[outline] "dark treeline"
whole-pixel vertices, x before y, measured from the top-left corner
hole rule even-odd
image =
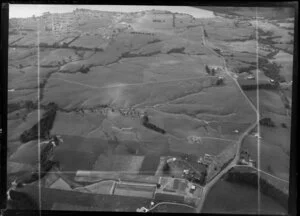
[[[123,58],[127,58],[140,57],[144,57],[156,55],[161,53],[161,51],[152,51],[154,52],[143,54],[136,54],[128,52],[123,53],[121,57]]]
[[[38,139],[38,137],[42,138],[43,139],[48,139],[49,137],[50,130],[51,130],[55,119],[57,108],[58,108],[56,104],[54,103],[49,103],[47,107],[46,106],[46,111],[41,120],[31,128],[30,129],[23,132],[20,136],[20,141],[23,143],[33,140]],[[40,135],[38,128],[40,124]]]
[[[7,110],[9,114],[10,113],[16,111],[23,108],[27,109],[28,112],[29,110],[29,112],[33,110],[37,109],[37,103],[35,103],[31,101],[22,101],[24,102],[16,103],[12,103],[8,104]]]
[[[12,198],[7,203],[8,206],[13,209],[24,210],[38,210],[39,208],[38,202],[37,204],[28,194],[22,192],[11,190],[10,189],[9,196]]]
[[[263,71],[266,76],[272,79],[276,82],[283,82],[286,80],[280,74],[280,69],[281,67],[274,62],[271,63],[268,59],[260,57],[258,63],[259,63],[258,67]]]
[[[288,209],[288,194],[285,194],[284,192],[270,184],[265,180],[261,178],[260,179],[260,184],[261,192],[266,195],[271,197],[276,201],[282,205],[285,209]],[[225,180],[231,182],[242,183],[250,185],[257,188],[258,186],[258,176],[256,172],[254,173],[247,172],[240,173],[242,172],[237,172],[230,170],[225,176]]]
[[[277,89],[278,85],[278,84],[265,83],[263,84],[259,84],[258,87],[260,89],[265,89],[270,90]],[[244,90],[255,90],[257,89],[257,85],[255,83],[252,85],[241,85],[241,88]]]
[[[168,51],[167,54],[174,53],[179,53],[184,54],[184,52],[185,48],[183,47],[179,48],[173,48]]]
[[[164,134],[166,133],[166,131],[149,122],[149,120],[148,116],[144,116],[142,119],[142,124],[146,127],[157,132]]]
[[[163,41],[159,39],[155,39],[153,40],[148,42],[148,44],[157,43]]]
[[[236,68],[233,70],[237,73],[240,73],[245,72],[249,73],[251,71],[256,69],[256,66],[255,65],[251,65],[247,67],[242,67]]]
[[[208,35],[205,29],[202,31],[204,32],[204,36],[207,37],[208,37]]]
[[[259,122],[260,124],[261,125],[269,127],[275,127],[275,124],[271,118],[263,118],[262,120],[261,118]]]
[[[43,48],[61,48],[70,49],[86,51],[101,51],[99,52],[105,51],[101,48],[91,48],[75,46],[70,46],[65,43],[61,44],[56,43],[52,44],[48,44],[44,42],[42,42],[38,45],[18,45],[10,44],[9,47],[14,48],[32,48],[36,47]],[[14,44],[16,42],[15,40]]]

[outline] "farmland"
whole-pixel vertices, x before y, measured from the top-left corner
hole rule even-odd
[[[11,18],[9,28],[8,93],[8,170],[9,182],[33,179],[38,179],[15,190],[39,202],[37,183],[42,182],[42,209],[93,211],[139,211],[143,207],[153,212],[257,213],[259,206],[263,206],[262,213],[281,213],[285,210],[276,199],[268,194],[261,194],[261,204],[257,199],[257,191],[250,182],[227,181],[224,176],[233,170],[240,170],[252,176],[253,170],[244,168],[249,166],[242,163],[240,156],[246,151],[254,161],[253,169],[266,174],[266,187],[280,188],[282,184],[275,181],[281,179],[288,184],[290,151],[293,51],[293,23],[282,18],[279,24],[273,18],[263,19],[251,16],[252,10],[241,9],[230,13],[216,8],[215,15],[205,18],[183,13],[160,10],[152,10],[133,12],[115,12],[81,9],[65,13],[46,13],[26,18]],[[48,165],[41,180],[34,171],[42,159]],[[260,14],[270,16],[263,9]]]

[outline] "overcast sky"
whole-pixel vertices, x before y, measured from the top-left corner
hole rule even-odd
[[[156,9],[159,10],[167,10],[173,12],[186,13],[191,15],[196,18],[209,17],[214,17],[213,12],[193,7],[173,6],[129,6],[107,5],[47,5],[13,4],[9,4],[9,14],[10,18],[22,18],[31,17],[32,15],[39,16],[43,13],[48,11],[51,13],[60,13],[71,12],[77,8],[82,8],[96,10],[104,11],[127,12],[135,12],[139,11]]]

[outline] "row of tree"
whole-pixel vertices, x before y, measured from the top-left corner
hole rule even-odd
[[[142,119],[142,124],[146,127],[150,129],[160,133],[165,134],[166,132],[165,130],[160,128],[153,124],[149,122],[149,119],[147,115],[144,115]]]
[[[272,83],[262,83],[264,84],[259,84],[258,87],[260,89],[265,89],[270,90],[277,89],[278,87],[278,83],[270,84]],[[256,90],[257,88],[257,87],[256,83],[252,83],[254,84],[242,85],[241,84],[241,88],[244,90]]]

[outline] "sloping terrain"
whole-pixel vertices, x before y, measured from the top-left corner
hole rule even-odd
[[[263,14],[269,19],[253,18],[253,10],[221,10],[215,7],[216,16],[208,18],[196,18],[190,15],[157,10],[129,13],[123,13],[86,10],[75,10],[71,13],[47,14],[37,17],[10,20],[8,84],[8,164],[10,181],[30,175],[45,145],[44,140],[59,134],[63,142],[54,147],[50,160],[57,165],[60,172],[73,179],[78,170],[91,171],[99,174],[106,172],[112,175],[124,173],[134,179],[136,174],[154,176],[163,157],[181,157],[187,163],[202,163],[203,157],[217,158],[217,166],[201,165],[216,177],[240,151],[247,149],[255,163],[260,159],[260,166],[256,168],[287,181],[289,174],[291,91],[293,52],[293,23],[288,19],[282,18],[278,24],[272,15],[263,10],[258,13]],[[142,206],[149,207],[153,193],[143,189],[149,186],[136,186],[118,182],[116,195],[112,195],[116,183],[98,183],[67,192],[75,184],[58,177],[51,189],[43,188],[42,204],[44,209],[58,209],[135,211]],[[207,196],[204,212],[250,213],[257,211],[257,191],[246,186],[219,180]],[[155,207],[154,211],[195,212],[190,208],[166,203]],[[262,212],[282,212],[282,208],[267,196],[262,195],[262,204],[267,203]],[[260,152],[257,151],[258,140],[254,134],[259,110],[261,118],[268,118],[275,126],[260,123]],[[21,189],[37,200],[37,188],[31,185]],[[257,91],[256,80],[261,85],[266,85]],[[48,174],[42,181],[52,182]],[[185,178],[182,173],[178,173],[179,177]],[[93,191],[98,195],[89,195]],[[205,193],[198,201],[205,198]]]

